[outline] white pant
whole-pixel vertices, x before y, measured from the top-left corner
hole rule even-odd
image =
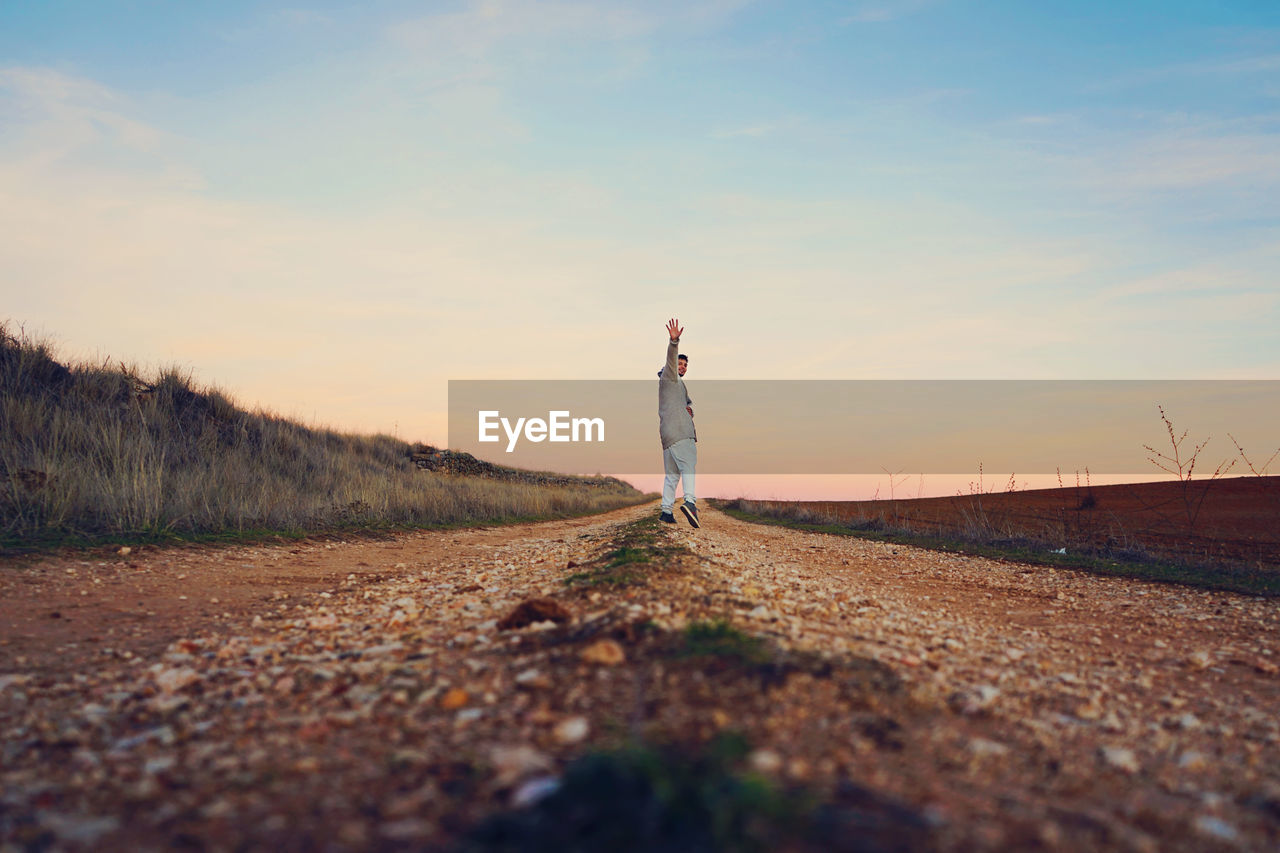
[[[683,439],[664,449],[663,454],[665,475],[662,496],[662,511],[669,512],[673,510],[677,482],[683,477],[683,497],[685,502],[696,505],[695,486],[695,470],[697,462],[697,447],[694,439]]]

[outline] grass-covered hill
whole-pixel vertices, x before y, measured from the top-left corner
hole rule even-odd
[[[585,514],[638,502],[646,498],[623,481],[515,471],[481,463],[468,456],[411,444],[386,435],[362,436],[307,426],[266,412],[248,412],[218,390],[194,386],[190,374],[171,367],[150,376],[122,364],[62,364],[49,344],[0,324],[0,548],[9,551],[62,544],[331,531],[340,529],[426,526]]]

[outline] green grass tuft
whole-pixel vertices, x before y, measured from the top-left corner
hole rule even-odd
[[[643,745],[588,754],[568,765],[557,790],[530,808],[496,815],[472,831],[461,849],[490,851],[641,850],[722,850],[765,851],[787,846],[791,849],[817,849],[818,835],[811,822],[818,803],[803,792],[788,791],[742,769],[750,747],[740,735],[723,736],[690,757],[688,750]]]
[[[564,578],[564,583],[570,586],[619,588],[644,585],[646,573],[668,566],[671,558],[689,552],[682,546],[665,543],[657,516],[647,516],[625,526],[614,543],[615,547],[596,561],[595,565]]]
[[[713,621],[702,621],[690,623],[684,630],[684,644],[680,651],[680,656],[695,657],[706,656],[732,660],[745,664],[763,664],[771,658],[769,647],[764,640],[744,633],[725,619]]]

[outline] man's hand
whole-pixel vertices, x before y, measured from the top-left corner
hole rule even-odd
[[[679,339],[683,330],[678,324],[677,319],[673,318],[668,321],[667,330],[669,334],[670,340],[674,341]]]

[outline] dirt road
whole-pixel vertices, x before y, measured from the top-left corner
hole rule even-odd
[[[843,805],[851,849],[966,849],[1264,850],[1280,843],[1280,601],[1128,581],[748,524],[704,508],[704,528],[645,528],[656,509],[650,505],[567,522],[405,535],[385,540],[201,549],[144,549],[123,555],[62,557],[0,567],[0,849],[186,847],[201,849],[389,849],[449,846],[489,814],[535,798],[575,756],[633,738],[698,746],[724,730],[741,732],[752,747],[748,765],[783,786],[803,786]],[[690,649],[689,627],[722,621],[764,642]],[[533,624],[512,627],[501,620],[529,598],[553,598]]]

